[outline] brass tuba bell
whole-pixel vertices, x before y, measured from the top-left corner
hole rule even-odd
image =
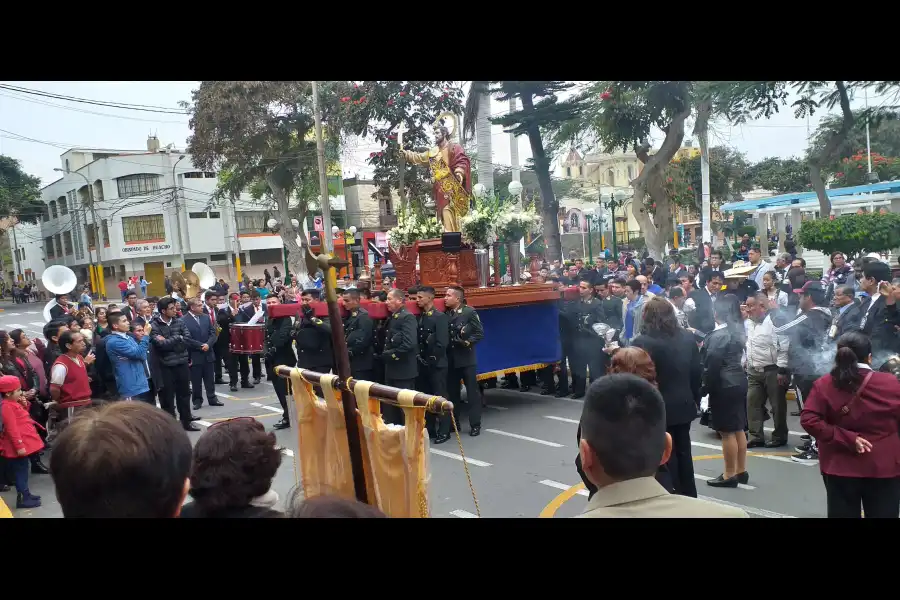
[[[189,299],[199,297],[202,288],[200,284],[200,279],[198,275],[192,271],[185,271],[182,275],[184,283],[184,299]]]

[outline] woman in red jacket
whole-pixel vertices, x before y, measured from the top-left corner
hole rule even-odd
[[[849,332],[839,337],[835,365],[832,371],[815,382],[801,414],[801,425],[819,443],[819,460],[827,495],[828,518],[860,518],[861,505],[867,518],[898,518],[900,514],[900,388],[900,382],[892,374],[873,372],[871,368],[871,343],[868,337],[858,332]]]
[[[28,479],[30,462],[28,457],[41,451],[44,445],[28,412],[28,402],[22,395],[18,377],[5,375],[0,378],[0,394],[3,398],[0,402],[0,415],[2,419],[3,430],[0,434],[0,452],[9,464],[14,474],[17,493],[17,509],[41,507],[41,497],[31,494],[28,487]]]

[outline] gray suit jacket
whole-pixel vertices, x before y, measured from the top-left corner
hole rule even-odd
[[[684,496],[670,494],[652,477],[644,477],[616,483],[599,488],[590,501],[584,512],[578,517],[585,518],[748,518],[747,514],[741,509]]]

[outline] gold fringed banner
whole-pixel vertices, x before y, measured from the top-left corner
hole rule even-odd
[[[548,363],[539,363],[537,364],[527,365],[518,367],[485,373],[477,375],[477,381],[483,381],[489,379],[502,377],[503,376],[514,373],[518,375],[524,372],[534,371],[542,369],[548,366]]]

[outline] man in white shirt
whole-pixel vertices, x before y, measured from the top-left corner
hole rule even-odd
[[[788,364],[788,341],[775,333],[775,326],[767,309],[768,301],[763,293],[747,298],[746,307],[749,317],[745,323],[747,333],[746,350],[746,369],[748,377],[748,418],[750,439],[747,448],[762,447],[773,448],[787,445],[788,432],[786,417],[786,404],[787,376],[779,374],[779,369],[786,371]],[[775,423],[771,441],[766,442],[764,434],[765,406],[767,399],[772,409]]]
[[[763,289],[763,275],[767,272],[772,271],[773,267],[766,261],[762,260],[762,256],[758,247],[754,247],[749,250],[748,257],[752,266],[757,267],[749,276],[757,285],[758,289]]]

